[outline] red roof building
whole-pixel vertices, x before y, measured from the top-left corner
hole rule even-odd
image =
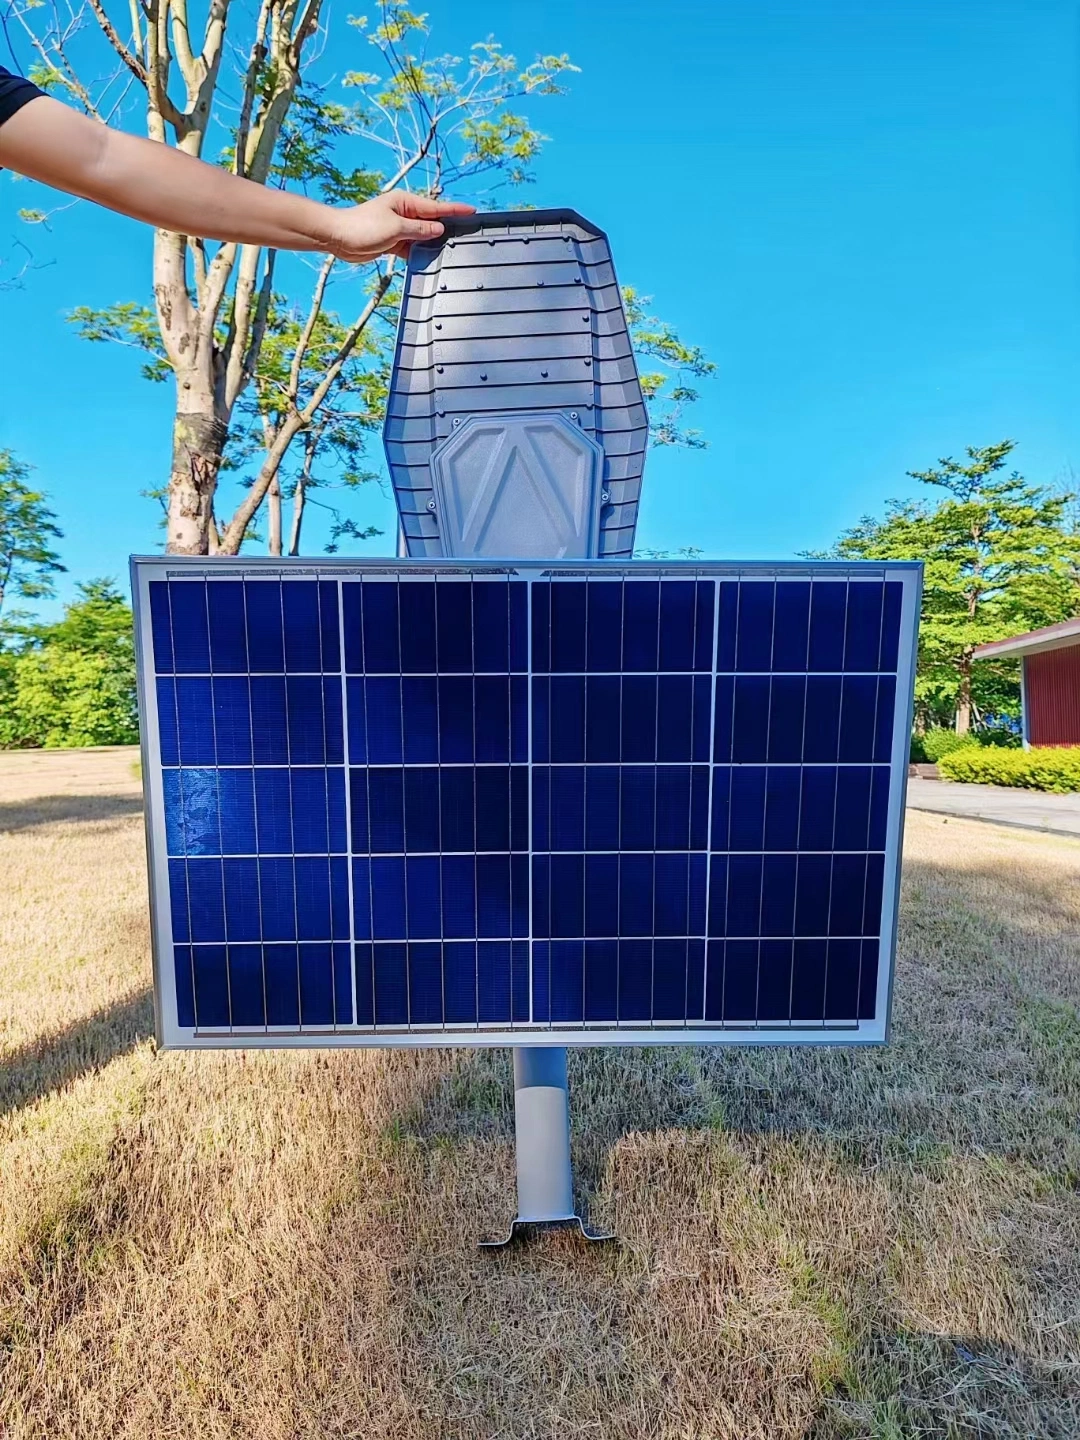
[[[974,652],[976,659],[1019,659],[1021,663],[1021,709],[1024,746],[1080,746],[1080,616],[1048,627],[980,646]]]

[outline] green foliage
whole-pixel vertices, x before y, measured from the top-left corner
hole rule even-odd
[[[138,737],[131,607],[111,580],[96,580],[79,586],[79,598],[65,607],[62,619],[52,625],[25,623],[8,628],[8,648],[0,651],[0,748],[55,747],[134,743]]]
[[[24,598],[43,598],[53,593],[53,576],[64,568],[50,542],[63,536],[43,493],[34,490],[26,483],[30,469],[6,449],[0,449],[0,612],[10,592]]]
[[[970,735],[959,735],[952,729],[936,727],[926,732],[925,736],[913,738],[912,751],[913,759],[917,748],[921,762],[934,764],[940,761],[944,756],[965,745],[976,743]]]
[[[1069,506],[1075,497],[1028,483],[1018,472],[1002,473],[1015,442],[1005,441],[986,447],[968,447],[965,463],[943,458],[936,469],[911,473],[912,477],[944,494],[936,503],[919,500],[891,501],[884,519],[865,518],[843,535],[830,553],[835,559],[921,559],[925,566],[915,702],[925,722],[955,725],[962,733],[986,714],[1017,716],[1019,709],[1018,669],[1015,662],[972,662],[976,646],[1071,617],[1080,605],[1080,538],[1070,524]]]
[[[654,445],[672,445],[698,449],[705,448],[707,443],[698,430],[685,428],[682,422],[684,410],[699,398],[699,392],[687,381],[711,377],[715,372],[715,364],[707,360],[702,348],[685,343],[669,324],[646,312],[652,297],[639,296],[632,287],[623,286],[622,295],[632,344],[639,361],[651,360],[659,362],[663,369],[651,371],[642,368],[641,385],[650,414],[650,442]]]
[[[943,778],[956,781],[1018,787],[1053,793],[1066,793],[1080,791],[1080,747],[1057,748],[1039,747],[1026,750],[993,746],[964,745],[943,757],[939,763],[939,771]]]

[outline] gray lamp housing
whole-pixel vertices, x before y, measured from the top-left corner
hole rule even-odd
[[[408,555],[529,559],[628,558],[632,555],[647,435],[645,405],[606,235],[571,209],[483,214],[449,223],[438,241],[411,247],[384,428],[384,442]]]

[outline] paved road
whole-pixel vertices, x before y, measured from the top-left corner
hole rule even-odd
[[[908,807],[1024,828],[1080,837],[1080,793],[1058,795],[996,786],[968,784],[911,777],[908,781],[907,800]]]

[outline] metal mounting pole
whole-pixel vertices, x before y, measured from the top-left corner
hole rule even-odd
[[[566,1048],[522,1045],[514,1048],[515,1124],[518,1212],[504,1239],[481,1242],[486,1248],[497,1248],[512,1242],[520,1226],[577,1226],[586,1239],[606,1240],[614,1237],[590,1232],[573,1206]]]

